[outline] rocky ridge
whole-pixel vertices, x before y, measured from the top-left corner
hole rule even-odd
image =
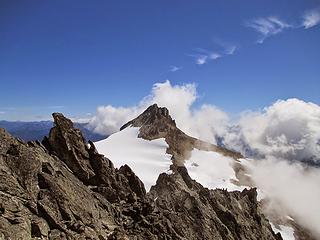
[[[49,136],[41,142],[24,142],[11,136],[4,129],[0,129],[0,239],[158,239],[263,239],[267,240],[282,239],[281,235],[274,233],[268,221],[259,208],[256,197],[257,193],[255,189],[231,192],[221,189],[209,190],[190,178],[186,169],[182,164],[172,164],[173,174],[162,173],[155,184],[147,194],[143,184],[130,168],[125,165],[118,169],[114,168],[112,161],[97,152],[92,141],[87,143],[79,130],[74,127],[72,122],[59,113],[53,114],[55,126],[51,130]],[[132,125],[140,127],[140,137],[148,139],[164,137],[169,144],[169,150],[176,161],[185,157],[190,148],[213,148],[225,154],[236,154],[190,137],[178,129],[166,109],[153,105],[136,119],[128,123],[125,127]],[[181,147],[176,141],[182,141],[185,146]]]

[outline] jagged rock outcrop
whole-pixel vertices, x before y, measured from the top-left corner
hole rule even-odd
[[[187,239],[282,239],[280,235],[275,235],[272,230],[267,220],[259,211],[257,200],[256,198],[257,194],[256,189],[231,192],[222,189],[212,190],[203,187],[198,183],[190,178],[185,167],[176,167],[174,174],[170,175],[164,173],[160,175],[156,185],[151,190],[150,195],[154,196],[157,206],[163,210],[167,215],[177,234],[184,237],[188,236]]]
[[[50,156],[42,146],[34,143],[28,145],[12,137],[2,129],[0,131],[0,166],[1,170],[0,191],[0,207],[2,210],[0,216],[0,239],[30,239],[34,238],[47,239],[66,239],[67,236],[74,236],[74,239],[91,235],[97,239],[99,235],[107,237],[105,231],[106,225],[109,229],[116,225],[112,213],[112,207],[110,203],[99,195],[93,192],[76,177],[61,160],[54,156]],[[106,207],[111,209],[105,212]]]
[[[0,131],[0,168],[1,172],[0,189],[0,206],[2,210],[0,214],[0,239],[28,239],[39,237],[53,239],[84,239],[88,237],[92,239],[107,239],[108,234],[119,225],[115,216],[119,214],[116,207],[111,203],[123,201],[133,203],[139,198],[144,199],[145,191],[143,184],[135,175],[129,167],[125,166],[120,171],[114,168],[112,162],[96,152],[92,143],[90,149],[86,144],[80,132],[73,128],[72,122],[59,114],[54,114],[55,126],[52,130],[48,139],[44,140],[44,145],[38,142],[25,143],[14,138],[2,129]],[[83,175],[87,171],[91,174]]]
[[[80,131],[74,128],[72,122],[61,114],[53,114],[55,125],[50,134],[43,142],[32,142],[26,143],[14,138],[4,130],[0,128],[0,239],[119,239],[133,239],[137,240],[154,239],[250,239],[281,240],[281,236],[273,232],[269,223],[259,209],[257,202],[255,189],[245,190],[241,192],[228,192],[224,190],[209,190],[190,178],[185,167],[172,165],[172,174],[162,173],[148,194],[145,190],[144,185],[128,166],[123,166],[119,169],[114,168],[112,162],[97,152],[92,142],[86,143]],[[165,137],[167,141],[174,141],[173,135],[177,130],[173,121],[166,110],[152,106],[150,116],[140,118],[141,132],[151,138],[151,132]],[[162,116],[168,125],[163,125]],[[138,124],[138,120],[129,124]],[[152,128],[158,122],[160,126]],[[181,132],[181,136],[188,136]],[[173,151],[179,151],[173,147]]]
[[[54,127],[50,130],[49,137],[43,141],[44,145],[50,150],[50,153],[55,155],[66,163],[67,166],[75,173],[78,178],[84,182],[88,182],[90,178],[94,177],[94,172],[90,165],[89,156],[83,135],[79,129],[74,128],[73,124],[71,120],[66,118],[60,113],[53,113],[54,123]]]
[[[123,166],[123,168],[119,170],[115,169],[111,161],[100,154],[96,150],[94,145],[90,140],[87,144],[80,130],[75,128],[74,127],[72,121],[66,118],[61,113],[53,113],[54,122],[54,126],[51,130],[48,138],[43,139],[43,144],[48,150],[50,154],[56,156],[64,162],[70,169],[84,184],[94,186],[92,189],[104,195],[110,201],[122,200],[133,195],[138,194],[139,197],[143,197],[146,193],[143,184],[136,176],[128,166]],[[135,186],[132,185],[133,179],[135,179]]]

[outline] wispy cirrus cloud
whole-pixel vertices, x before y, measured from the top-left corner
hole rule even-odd
[[[313,27],[319,24],[320,22],[320,8],[316,9],[314,9],[306,11],[303,15],[302,17],[303,21],[302,22],[302,26],[306,29]]]
[[[169,67],[169,71],[171,72],[175,72],[180,70],[184,67],[172,65]]]
[[[209,52],[209,50],[207,54],[194,55],[196,58],[196,64],[201,65],[205,64],[206,63],[211,60],[217,60],[217,59],[222,57],[219,53],[213,52]]]
[[[208,56],[206,55],[198,55],[200,56],[196,56],[196,64],[201,65],[205,64],[207,62],[208,58]]]
[[[221,49],[222,47],[222,50],[218,51],[206,50],[208,49],[201,48],[197,48],[194,50],[195,52],[194,54],[190,54],[189,56],[194,57],[196,62],[196,64],[201,65],[205,64],[211,60],[216,60],[226,56],[227,55],[233,55],[237,48],[235,45],[218,44]]]
[[[215,60],[222,57],[222,55],[218,53],[214,52],[210,54],[209,57],[210,59]]]
[[[274,16],[270,16],[270,17],[261,18],[257,18],[246,22],[245,26],[253,29],[258,32],[261,36],[260,37],[257,41],[257,43],[262,43],[266,40],[265,39],[271,36],[276,35],[280,33],[289,28],[290,28],[294,27],[292,25],[279,18]]]
[[[299,23],[289,23],[278,17],[274,16],[256,18],[245,22],[245,26],[250,28],[254,30],[260,34],[260,38],[256,42],[261,44],[268,38],[283,32],[289,29],[296,29],[301,28],[308,29],[316,26],[320,24],[320,8],[316,8],[314,9],[310,9],[304,12],[302,16],[302,22],[300,19]]]
[[[229,55],[233,55],[234,53],[237,49],[238,48],[234,45],[227,47],[225,51],[225,54]]]
[[[235,44],[227,42],[217,37],[214,37],[213,40],[214,44],[219,46],[221,48],[221,52],[224,53],[221,55],[233,55],[237,49],[237,46]]]

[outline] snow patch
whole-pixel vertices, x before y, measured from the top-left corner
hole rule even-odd
[[[264,191],[258,188],[256,189],[257,193],[257,201],[260,201],[266,198],[266,195]]]
[[[164,138],[153,140],[151,141],[138,138],[139,128],[129,127],[112,135],[105,139],[95,143],[95,145],[99,153],[103,154],[114,163],[115,167],[119,168],[124,165],[127,164],[142,181],[144,184],[147,191],[149,191],[152,185],[155,185],[156,181],[160,173],[166,172],[171,173],[169,170],[172,163],[171,159],[171,155],[166,153],[168,146]]]
[[[186,161],[185,165],[191,178],[192,178],[204,186],[210,189],[221,188],[219,189],[225,188],[231,191],[237,190],[241,191],[245,188],[236,185],[232,183],[232,179],[236,180],[235,172],[232,166],[234,159],[226,157],[219,153],[215,152],[207,151],[203,151],[196,149],[194,149],[191,154],[191,158]]]
[[[287,219],[294,222],[295,221],[292,217],[288,216],[286,216]]]
[[[292,227],[281,225],[278,226],[280,227],[274,227],[276,226],[271,223],[270,223],[272,228],[275,233],[276,233],[280,232],[281,236],[282,236],[283,240],[295,240],[294,233],[294,229]]]

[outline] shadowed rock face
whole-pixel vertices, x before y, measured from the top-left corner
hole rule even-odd
[[[95,175],[93,170],[90,164],[88,151],[83,135],[79,129],[74,128],[72,121],[66,118],[60,113],[53,113],[54,123],[54,127],[50,131],[48,139],[43,142],[50,151],[52,155],[53,154],[65,162],[68,167],[74,172],[79,179],[86,183]]]
[[[282,239],[280,234],[274,234],[268,221],[260,211],[257,202],[255,189],[232,192],[221,190],[208,190],[190,178],[186,168],[172,165],[173,174],[161,174],[149,193],[145,191],[144,185],[128,166],[123,166],[119,169],[114,168],[112,162],[97,152],[92,142],[86,143],[80,131],[74,128],[72,122],[61,114],[53,114],[55,125],[51,130],[48,138],[41,142],[23,142],[16,139],[0,128],[0,239],[119,239],[192,239],[263,239],[267,240]],[[153,106],[147,119],[143,115],[140,119],[144,127],[140,132],[151,138],[151,132],[165,137],[167,141],[174,141],[173,132],[185,136],[176,126],[166,110]],[[160,128],[151,126],[158,123]],[[180,149],[172,147],[172,152]],[[164,125],[162,120],[164,116],[166,120]]]

